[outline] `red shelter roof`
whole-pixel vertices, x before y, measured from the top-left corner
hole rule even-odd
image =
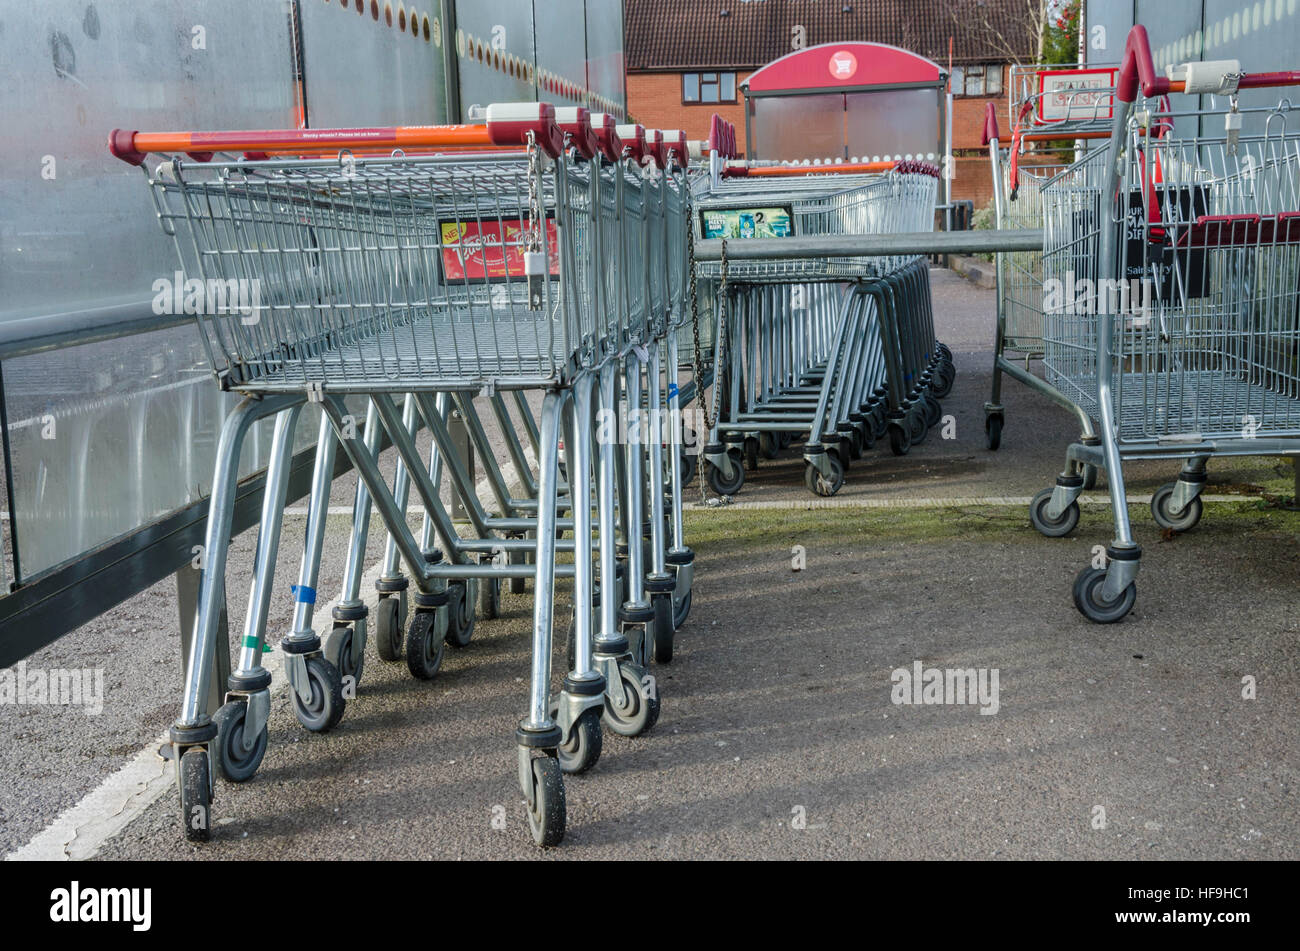
[[[850,42],[824,44],[799,50],[781,57],[751,74],[745,85],[751,94],[792,90],[835,89],[912,84],[938,85],[943,71],[937,63],[901,48],[881,43]]]

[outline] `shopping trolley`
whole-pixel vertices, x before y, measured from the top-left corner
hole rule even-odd
[[[1086,145],[1107,137],[1113,108],[1113,90],[1118,67],[1105,65],[1067,65],[1012,66],[1009,73],[1008,98],[1011,129],[1009,141],[1000,138],[995,105],[988,102],[981,144],[989,149],[996,228],[1043,228],[1042,184],[1073,163]],[[1072,402],[1029,368],[1032,361],[1041,360],[1043,349],[1043,283],[1041,250],[1001,253],[996,256],[997,322],[991,395],[984,407],[987,445],[990,450],[999,449],[1006,417],[1000,393],[1004,374],[1074,412],[1081,427],[1081,442],[1092,444],[1099,442],[1089,418]],[[1086,489],[1094,486],[1097,471],[1090,467],[1083,473]]]
[[[257,314],[201,314],[201,335],[220,386],[246,396],[224,425],[212,491],[203,584],[182,712],[171,731],[187,837],[205,839],[210,829],[210,746],[221,730],[202,712],[230,528],[235,469],[243,436],[255,421],[278,413],[277,431],[292,431],[295,414],[307,400],[318,404],[357,471],[416,585],[407,655],[423,643],[426,663],[437,667],[450,582],[482,576],[484,568],[463,557],[467,550],[498,552],[521,546],[535,551],[536,566],[496,567],[496,573],[535,578],[529,714],[518,729],[520,779],[536,841],[554,845],[563,835],[565,807],[557,747],[565,739],[549,697],[557,522],[557,447],[562,415],[590,417],[577,382],[589,375],[612,319],[595,304],[601,229],[594,211],[591,164],[568,161],[552,107],[537,103],[489,107],[486,125],[387,129],[161,134],[113,132],[109,146],[118,157],[144,167],[163,229],[174,237],[184,270],[198,280],[256,280],[261,290]],[[470,393],[485,389],[544,388],[535,541],[512,547],[508,538],[479,537],[456,545],[452,561],[416,542],[368,447],[358,439],[344,398],[361,395],[395,447],[441,538],[457,538],[433,483],[392,396],[409,393],[421,420],[447,445],[437,394]],[[260,665],[261,638],[249,638],[228,695],[242,721],[232,733],[244,749],[264,740],[270,677]],[[303,705],[328,707],[341,678],[310,630],[282,642],[290,687]],[[258,575],[267,591],[281,513],[288,438],[272,458],[258,550]],[[580,640],[578,669],[565,678],[565,693],[580,693],[579,707],[601,702],[604,686]],[[587,500],[590,444],[581,425],[575,443],[576,498]],[[590,505],[574,505],[575,552],[590,551]],[[576,600],[590,604],[591,560],[575,556]],[[458,459],[444,458],[462,499],[473,491]],[[512,148],[483,154],[414,154],[421,149]],[[195,162],[172,156],[149,168],[144,161],[150,152],[191,155]],[[213,161],[214,153],[244,151],[244,159]]]
[[[951,359],[934,338],[927,274],[917,258],[904,256],[727,261],[725,252],[720,262],[698,265],[698,275],[716,281],[715,312],[720,406],[705,450],[710,484],[718,494],[732,495],[743,486],[745,454],[752,466],[760,449],[770,456],[781,437],[804,438],[805,483],[812,492],[828,496],[839,490],[847,464],[887,431],[894,452],[906,452],[941,416],[937,398],[952,386]],[[729,163],[715,176],[696,183],[697,227],[699,237],[779,240],[789,234],[864,234],[931,230],[938,170],[924,162],[889,162],[812,166]]]
[[[1156,76],[1144,27],[1135,26],[1129,34],[1115,92],[1116,106],[1108,142],[1047,182],[1043,190],[1045,213],[1044,276],[1061,291],[1046,306],[1043,349],[1048,381],[1099,422],[1100,446],[1071,445],[1066,470],[1043,504],[1045,520],[1077,520],[1077,463],[1097,466],[1107,471],[1115,528],[1105,566],[1082,569],[1072,589],[1077,608],[1092,621],[1120,621],[1133,608],[1141,550],[1131,534],[1122,466],[1125,459],[1186,457],[1179,479],[1155,492],[1151,509],[1159,522],[1181,531],[1199,520],[1206,462],[1211,455],[1300,455],[1300,280],[1300,134],[1286,129],[1289,101],[1264,109],[1238,109],[1237,90],[1300,84],[1300,71],[1244,74],[1236,61],[1193,62]],[[1225,132],[1184,138],[1167,131],[1174,116],[1157,104],[1158,97],[1172,93],[1226,97],[1228,110],[1190,112],[1200,123],[1217,116]],[[1251,135],[1241,132],[1243,114],[1250,112],[1264,129]],[[1139,86],[1147,102],[1135,110]]]

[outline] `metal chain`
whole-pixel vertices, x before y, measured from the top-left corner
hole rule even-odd
[[[717,421],[721,400],[715,400],[714,413],[710,415],[706,392],[703,383],[703,358],[700,340],[693,212],[686,215],[688,262],[690,271],[689,288],[694,349],[693,368],[695,392],[702,411],[705,432],[696,434],[697,447],[701,438],[707,439]],[[720,322],[719,339],[715,339],[714,365],[716,378],[725,346],[727,317],[726,300],[727,278],[727,265],[726,242],[724,237],[721,252],[721,282],[718,295],[718,302]],[[701,501],[706,501],[705,460],[701,458],[697,460],[697,475]]]
[[[538,187],[541,176],[540,159],[540,150],[536,142],[534,133],[529,131],[526,138],[528,153],[528,196],[529,230],[526,242],[526,250],[530,252],[540,251],[541,239],[539,222],[541,218],[541,211]]]

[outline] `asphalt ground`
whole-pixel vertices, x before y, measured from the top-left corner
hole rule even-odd
[[[1257,498],[1290,485],[1290,465],[1261,459],[1211,469],[1211,493],[1251,493],[1239,503],[1211,504],[1197,530],[1164,540],[1139,504],[1131,509],[1145,551],[1137,608],[1123,624],[1100,628],[1084,621],[1069,603],[1069,581],[1110,533],[1105,505],[1087,505],[1076,537],[1049,541],[1030,529],[1023,506],[938,504],[919,509],[807,509],[801,462],[793,453],[752,473],[738,500],[789,503],[785,509],[691,511],[687,524],[699,556],[695,606],[672,665],[655,669],[665,709],[653,734],[631,741],[605,734],[605,755],[590,775],[568,779],[569,833],[552,857],[1294,857],[1296,844],[1297,578],[1300,518]],[[507,595],[503,619],[480,623],[472,646],[449,654],[437,679],[426,685],[370,654],[359,698],[331,735],[309,736],[297,725],[283,691],[274,698],[267,760],[251,784],[217,788],[214,841],[198,848],[181,841],[174,794],[164,795],[98,851],[101,858],[534,856],[515,780],[512,730],[525,704],[531,600]],[[0,766],[12,780],[0,790],[0,852],[18,848],[158,736],[177,714],[180,644],[173,585],[164,582],[27,660],[30,667],[103,667],[107,691],[104,712],[93,718],[74,708],[0,706]],[[1050,484],[1074,429],[1068,416],[1014,383],[1004,389],[1008,425],[1000,453],[985,450],[982,407],[989,385],[992,295],[943,271],[933,271],[937,324],[955,353],[960,377],[944,408],[955,420],[956,439],[930,438],[904,458],[880,448],[852,466],[836,503],[1021,496]],[[985,716],[972,706],[902,706],[891,703],[891,670],[923,665],[998,669],[1001,709]],[[303,518],[286,526],[270,630],[286,629]],[[233,542],[227,589],[235,641],[243,613],[254,537],[248,532]],[[331,518],[319,589],[333,593],[341,582],[348,519]],[[1135,495],[1173,477],[1168,464],[1145,464],[1130,472]],[[332,504],[348,504],[351,480],[339,480]],[[795,545],[805,549],[805,570],[790,570]],[[1242,699],[1242,677],[1255,677],[1255,699]],[[382,555],[376,531],[365,564]]]

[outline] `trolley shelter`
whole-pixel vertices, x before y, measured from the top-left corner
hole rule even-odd
[[[847,160],[854,157],[914,157],[933,161],[946,150],[947,124],[945,111],[947,74],[937,63],[904,49],[882,43],[856,42],[823,44],[799,50],[774,61],[753,73],[744,84],[747,158],[759,160]]]

